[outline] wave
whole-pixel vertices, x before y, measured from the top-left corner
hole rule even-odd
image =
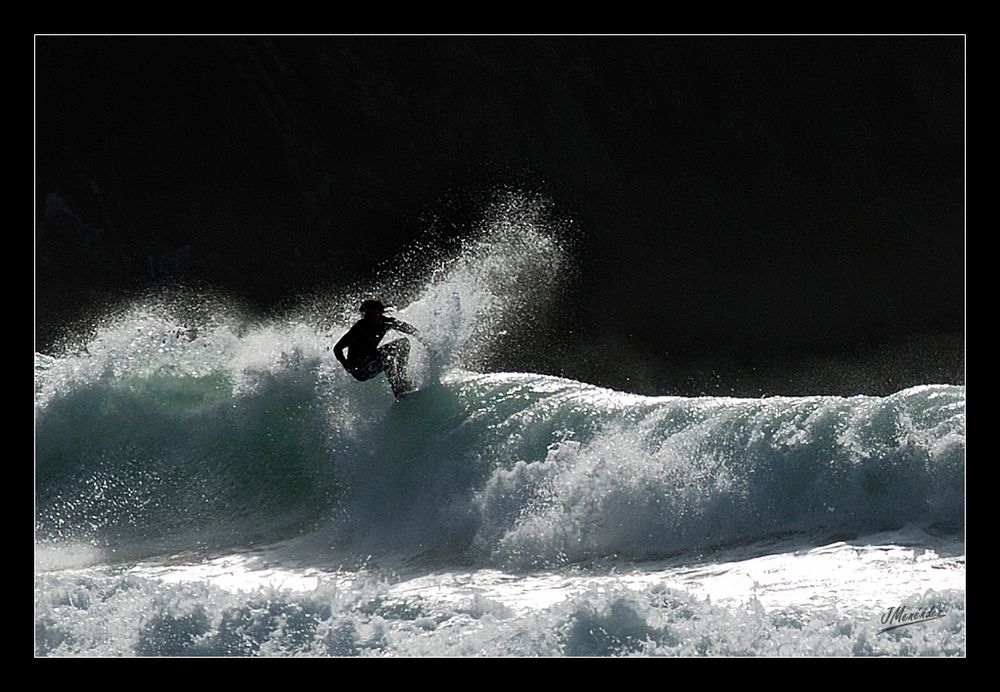
[[[112,560],[266,544],[304,536],[301,559],[372,554],[514,566],[552,565],[603,557],[652,558],[790,533],[816,535],[876,531],[912,523],[964,527],[965,387],[923,386],[884,397],[717,398],[642,397],[539,374],[472,373],[504,336],[506,324],[524,323],[557,287],[564,254],[545,226],[545,210],[513,196],[486,218],[481,234],[410,286],[368,286],[411,298],[398,315],[420,328],[423,342],[414,344],[412,370],[424,391],[396,404],[381,379],[359,384],[341,370],[329,348],[348,325],[353,301],[329,299],[299,314],[265,324],[248,323],[222,303],[189,308],[167,301],[141,301],[100,323],[77,349],[35,356],[36,532],[40,542],[97,546]]]
[[[299,344],[278,354],[269,367],[194,374],[160,372],[139,377],[109,373],[45,399],[36,409],[36,500],[39,535],[48,540],[90,540],[122,550],[139,546],[147,553],[230,545],[252,545],[307,533],[330,548],[361,554],[389,552],[518,566],[552,565],[606,556],[644,559],[795,532],[814,534],[875,531],[916,523],[964,526],[965,390],[957,386],[923,386],[885,397],[714,398],[642,397],[537,374],[479,374],[454,370],[417,395],[396,404],[379,384],[358,385],[340,370],[318,337],[311,342],[287,332],[283,340]],[[257,334],[236,341],[282,341]],[[42,358],[38,367],[51,374],[58,367]]]

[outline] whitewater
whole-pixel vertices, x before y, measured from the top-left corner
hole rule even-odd
[[[405,296],[397,316],[419,327],[424,344],[414,343],[413,372],[423,391],[396,403],[382,378],[358,384],[335,362],[331,345],[349,327],[359,291],[321,298],[282,318],[250,321],[222,298],[139,299],[52,354],[35,353],[34,649],[37,656],[854,656],[961,656],[965,654],[965,387],[931,384],[880,397],[651,397],[619,392],[545,374],[483,372],[479,364],[546,293],[556,289],[566,256],[550,232],[544,205],[510,197],[486,215],[477,234],[453,255],[403,285],[380,277],[364,289]],[[888,610],[941,612],[941,617],[882,632]]]

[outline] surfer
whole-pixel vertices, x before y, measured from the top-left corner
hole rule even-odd
[[[359,307],[363,317],[334,345],[334,354],[343,367],[357,380],[366,381],[384,371],[396,398],[414,389],[407,375],[407,364],[410,347],[408,339],[400,338],[381,346],[377,346],[388,330],[394,330],[417,337],[418,333],[415,327],[384,314],[391,307],[378,298],[366,298]],[[344,355],[345,347],[348,352]]]

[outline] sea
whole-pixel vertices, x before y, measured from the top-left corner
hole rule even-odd
[[[36,657],[742,657],[965,656],[965,386],[931,383],[883,396],[643,397],[548,374],[484,371],[482,354],[503,347],[506,323],[557,282],[566,255],[530,212],[495,214],[455,255],[414,279],[396,315],[421,330],[411,356],[419,392],[396,402],[383,378],[357,383],[338,365],[331,347],[356,317],[357,292],[393,288],[379,283],[319,299],[279,317],[250,318],[222,298],[137,297],[34,361],[34,652]]]

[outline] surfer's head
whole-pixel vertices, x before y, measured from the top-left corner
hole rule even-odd
[[[370,297],[363,300],[360,305],[360,311],[365,317],[372,316],[381,316],[391,305],[386,304],[383,300],[377,297]]]

